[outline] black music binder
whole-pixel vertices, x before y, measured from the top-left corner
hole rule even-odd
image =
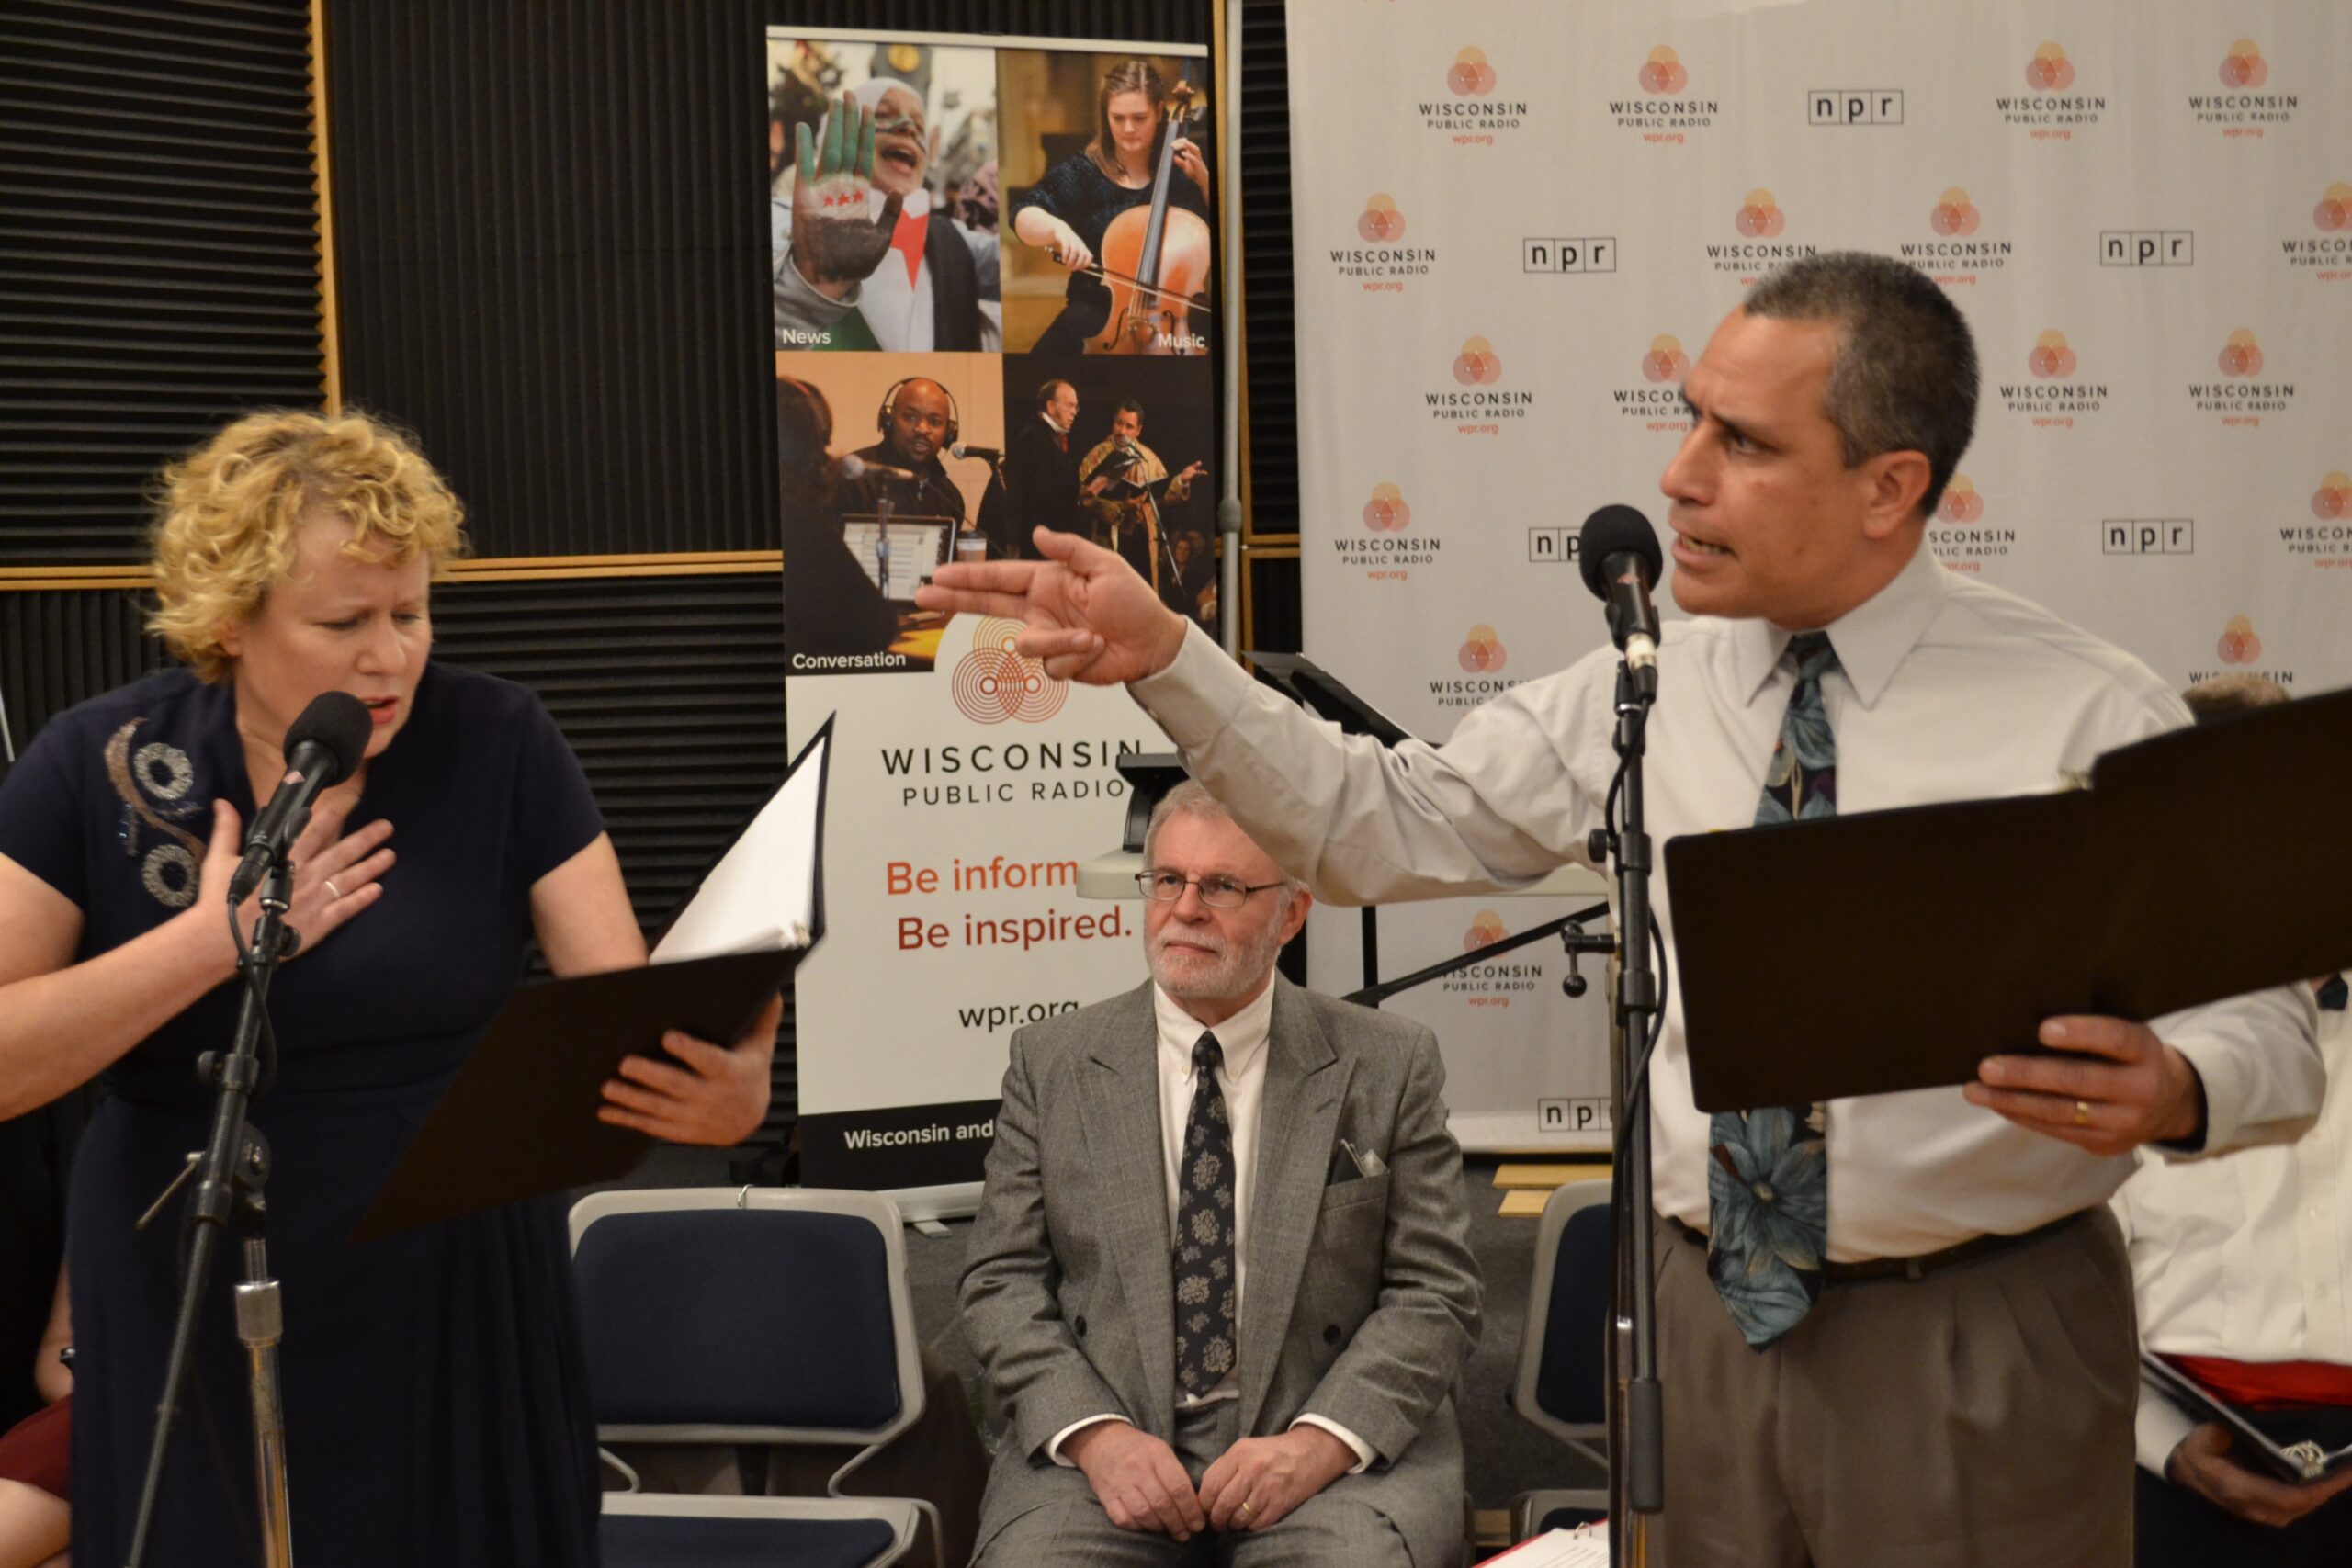
[[[1811,822],[1678,838],[1665,847],[1686,1036],[1697,1106],[1709,1112],[1964,1083],[1990,1054],[2035,1053],[2038,1023],[2052,1014],[2094,1013],[2138,1020],[2352,966],[2352,839],[2343,805],[2352,795],[2352,689],[2165,734],[2100,756],[2086,790],[1902,808]]]
[[[670,924],[648,965],[526,985],[509,998],[356,1227],[351,1239],[362,1241],[509,1202],[620,1178],[633,1168],[653,1142],[643,1134],[598,1121],[603,1086],[628,1054],[664,1059],[660,1038],[671,1027],[718,1043],[738,1039],[824,932],[820,849],[832,723],[829,719],[792,761],[781,786],[710,871]]]

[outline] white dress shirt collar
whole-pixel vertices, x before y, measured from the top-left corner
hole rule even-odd
[[[1825,628],[1847,681],[1864,707],[1871,707],[1943,606],[1947,574],[1923,541],[1905,566],[1879,592]],[[1752,705],[1769,682],[1793,633],[1758,616],[1733,622],[1734,670],[1745,702]]]
[[[1155,1017],[1161,1051],[1172,1053],[1183,1064],[1180,1078],[1190,1083],[1193,1048],[1204,1032],[1214,1032],[1219,1043],[1225,1066],[1225,1077],[1229,1080],[1249,1072],[1269,1043],[1274,984],[1271,979],[1260,995],[1213,1030],[1202,1024],[1155,983],[1153,988]]]

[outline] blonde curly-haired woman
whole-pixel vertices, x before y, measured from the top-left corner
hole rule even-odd
[[[291,923],[304,940],[271,990],[278,1068],[251,1116],[272,1150],[267,1239],[287,1306],[282,1372],[293,1531],[304,1557],[348,1567],[593,1563],[598,1483],[560,1211],[554,1201],[516,1204],[362,1246],[345,1241],[374,1191],[519,976],[532,938],[559,975],[645,962],[615,853],[577,760],[534,694],[510,682],[432,661],[429,598],[436,568],[465,550],[461,505],[409,440],[370,417],[271,412],[239,420],[162,475],[153,539],[154,630],[182,662],[53,718],[0,786],[0,1116],[15,1115],[97,1077],[105,1092],[75,1160],[67,1228],[76,1355],[72,1481],[77,1562],[123,1561],[176,1307],[177,1224],[131,1225],[203,1140],[210,1099],[194,1060],[232,1042],[236,997],[224,894],[242,831],[282,774],[285,730],[314,695],[339,689],[367,705],[374,728],[359,773],[323,796],[297,851]],[[251,1451],[243,1362],[228,1314],[232,1267],[215,1270],[191,1388],[162,1491],[156,1540],[173,1564],[253,1562]],[[737,1143],[764,1113],[774,1010],[731,1050],[673,1035],[668,1062],[634,1061],[606,1089],[605,1119],[680,1142]]]

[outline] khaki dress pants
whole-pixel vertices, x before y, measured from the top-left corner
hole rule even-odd
[[[1747,1346],[1706,1275],[1704,1249],[1662,1221],[1654,1225],[1658,1277],[1658,1354],[1665,1397],[1666,1508],[1652,1561],[1681,1568],[2131,1568],[2137,1357],[2130,1269],[2115,1222],[2103,1206],[2030,1242],[1910,1278],[1831,1282],[1798,1327],[1762,1353]]]

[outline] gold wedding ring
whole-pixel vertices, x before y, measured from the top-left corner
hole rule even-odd
[[[339,900],[343,896],[330,876],[329,878],[322,878],[323,885],[330,893],[332,897]]]
[[[2090,1120],[2090,1108],[2087,1100],[2077,1099],[2074,1104],[2074,1120],[2075,1126],[2087,1125]]]
[[[1239,1506],[1238,1511],[1239,1516],[1245,1522],[1253,1515],[1252,1506],[1246,1499]]]

